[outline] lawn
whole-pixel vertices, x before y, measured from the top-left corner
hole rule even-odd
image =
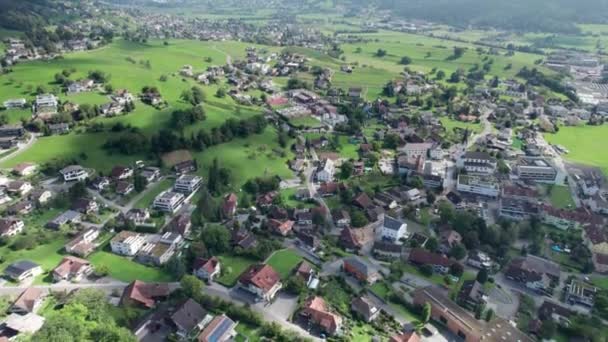
[[[386,283],[382,282],[377,282],[371,286],[370,290],[379,297],[383,299],[387,300],[390,292],[390,288],[389,287]]]
[[[152,184],[151,187],[145,195],[140,198],[135,204],[134,207],[139,209],[148,208],[151,206],[156,196],[165,190],[169,189],[173,184],[173,179],[164,179],[159,182]]]
[[[324,125],[319,120],[314,118],[310,116],[305,116],[307,117],[302,117],[289,119],[289,123],[294,126],[297,127],[310,127],[314,128],[318,127],[322,127]]]
[[[451,132],[456,128],[464,129],[468,128],[470,131],[477,132],[481,131],[481,124],[479,123],[472,123],[464,122],[456,120],[446,117],[442,117],[441,116],[440,121],[442,124],[446,129],[446,131]]]
[[[11,110],[0,111],[0,116],[4,115],[6,116],[8,120],[8,124],[15,124],[20,123],[22,119],[30,119],[32,116],[32,111],[29,109],[9,109]]]
[[[275,252],[267,261],[267,264],[271,266],[276,271],[277,271],[283,280],[286,280],[292,272],[295,267],[301,262],[303,258],[295,252],[289,249],[286,249]]]
[[[570,188],[567,186],[562,186],[550,185],[545,188],[550,202],[554,207],[563,209],[568,208],[574,208],[575,204],[571,194]]]
[[[64,245],[67,241],[66,237],[57,232],[50,243],[38,246],[36,248],[29,250],[22,250],[14,251],[7,246],[0,247],[0,253],[3,261],[0,265],[0,269],[4,270],[9,264],[18,260],[30,260],[40,265],[46,273],[56,267],[63,257],[63,249]]]
[[[228,287],[233,287],[236,283],[239,277],[248,267],[257,262],[254,260],[238,256],[223,255],[219,256],[222,266],[222,274],[218,279],[217,277],[217,282]]]
[[[109,276],[120,281],[129,282],[135,280],[140,280],[146,282],[167,282],[176,280],[172,276],[160,268],[151,267],[144,265],[107,251],[102,248],[102,249],[90,255],[88,259],[93,265],[94,267],[98,267],[102,265],[108,266],[109,270]]]
[[[605,151],[605,142],[608,135],[608,125],[605,124],[601,126],[576,126],[560,127],[558,133],[552,134],[545,134],[545,139],[550,143],[563,146],[569,150],[568,154],[564,155],[564,158],[572,162],[598,167],[602,169],[604,173],[608,176],[608,152]]]

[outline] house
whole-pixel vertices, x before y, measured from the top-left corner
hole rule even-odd
[[[470,151],[463,154],[457,161],[457,167],[464,169],[469,174],[492,174],[496,171],[497,167],[497,163],[496,159],[485,152],[478,152]]]
[[[401,240],[407,237],[407,224],[401,221],[391,217],[387,215],[384,216],[381,234],[383,239],[389,241],[399,244]]]
[[[55,282],[64,281],[78,282],[88,275],[93,271],[92,265],[86,260],[79,258],[71,256],[65,256],[59,264],[53,271],[53,278]]]
[[[22,98],[18,99],[10,99],[3,102],[3,106],[7,109],[12,109],[23,108],[25,107],[27,103],[26,99]]]
[[[151,183],[160,177],[160,169],[155,167],[146,167],[140,172],[140,176],[144,177],[148,183]]]
[[[130,210],[124,215],[125,220],[132,222],[135,226],[141,226],[146,225],[151,216],[149,210],[147,209],[140,209],[134,208]]]
[[[157,195],[153,203],[153,208],[163,212],[174,213],[178,211],[184,203],[185,199],[184,195],[181,193],[175,192],[168,190],[166,190]]]
[[[398,148],[398,152],[403,154],[409,158],[414,158],[421,157],[426,158],[428,155],[430,150],[433,145],[432,143],[407,143],[404,147]]]
[[[221,265],[219,259],[216,257],[212,257],[208,259],[197,258],[194,262],[193,269],[193,274],[197,276],[197,277],[206,281],[213,281],[214,278],[220,274],[221,270]]]
[[[318,182],[331,182],[333,179],[335,171],[335,165],[333,161],[329,158],[327,158],[322,161],[321,162],[316,171],[316,178]]]
[[[236,211],[238,204],[238,198],[236,194],[232,193],[225,195],[224,197],[222,205],[222,212],[224,216],[224,217],[228,218],[233,217],[236,212]]]
[[[7,194],[3,188],[0,188],[0,205],[11,201],[12,200],[10,196]]]
[[[246,291],[249,292],[255,296],[257,300],[271,301],[279,290],[283,287],[279,275],[271,266],[263,264],[253,264],[239,277],[239,286]]]
[[[116,192],[117,194],[122,196],[126,196],[135,190],[134,186],[132,183],[125,181],[120,181],[116,183]]]
[[[197,170],[197,165],[195,161],[196,160],[186,160],[178,163],[173,166],[174,171],[179,175],[184,174],[191,172],[193,172]]]
[[[541,204],[540,209],[542,222],[548,225],[550,225],[563,230],[572,229],[577,229],[593,221],[592,216],[583,209],[569,210],[556,208],[550,205],[545,204]]]
[[[138,233],[129,231],[121,231],[115,236],[111,239],[110,244],[112,252],[116,254],[128,256],[132,256],[136,254],[143,246],[147,242],[144,236]]]
[[[575,312],[565,307],[553,302],[548,300],[544,300],[538,310],[538,315],[539,319],[544,320],[548,320],[550,319],[564,326],[570,326],[570,318],[575,315]]]
[[[28,260],[19,260],[9,265],[4,271],[4,275],[13,280],[17,282],[21,282],[29,278],[33,278],[43,273],[41,266]]]
[[[473,267],[477,269],[484,269],[488,270],[493,269],[494,263],[490,257],[486,254],[480,251],[470,251],[466,260],[466,264]]]
[[[316,326],[325,334],[332,336],[338,334],[342,327],[342,318],[338,315],[330,312],[323,298],[315,296],[308,299],[304,304],[300,314],[303,318],[307,319],[310,324],[314,324]]]
[[[169,296],[170,292],[168,285],[164,283],[147,283],[137,280],[135,280],[126,287],[121,297],[120,304],[124,306],[131,305],[138,307],[142,307],[147,309],[155,307],[156,303],[165,299]]]
[[[175,182],[174,187],[173,186],[174,191],[179,193],[188,194],[195,192],[199,189],[202,183],[202,178],[198,176],[194,175],[188,175],[184,174],[184,175],[179,176]]]
[[[9,237],[14,236],[22,232],[25,226],[24,222],[19,219],[7,217],[8,218],[0,218],[0,237]]]
[[[372,252],[376,257],[390,259],[399,259],[401,258],[403,246],[400,244],[390,242],[382,241],[375,241],[373,247]]]
[[[363,210],[370,208],[374,206],[372,201],[369,197],[365,192],[362,192],[356,196],[353,200],[353,204]]]
[[[436,287],[430,286],[428,287],[420,288],[412,292],[413,302],[414,306],[420,307],[428,303],[431,307],[431,319],[440,324],[464,342],[495,342],[508,341],[533,342],[534,340],[519,330],[511,323],[501,318],[497,317],[488,322],[477,320],[469,313],[446,296],[442,290]]]
[[[16,180],[9,182],[6,188],[6,191],[10,194],[21,196],[24,196],[28,194],[33,188],[33,186],[28,182],[19,180]]]
[[[9,206],[6,211],[9,215],[24,215],[28,214],[32,212],[34,208],[34,206],[32,202],[28,200],[23,200]]]
[[[321,241],[317,235],[313,232],[309,230],[300,229],[295,232],[295,234],[298,239],[299,240],[295,243],[299,243],[300,247],[306,249],[310,252],[314,252],[318,249],[321,244]]]
[[[175,311],[171,315],[169,319],[173,326],[175,327],[177,336],[181,339],[186,339],[192,331],[205,324],[207,324],[211,319],[211,317],[205,309],[201,305],[191,298],[189,298],[176,307]]]
[[[131,168],[122,166],[115,166],[111,171],[110,175],[112,179],[117,180],[124,180],[129,178],[133,176],[134,171]]]
[[[34,313],[28,313],[24,315],[13,313],[7,317],[1,325],[3,328],[3,335],[11,336],[28,335],[33,335],[43,327],[45,320],[45,318]],[[6,341],[10,341],[7,338]]]
[[[337,227],[342,228],[349,227],[351,223],[351,218],[349,212],[343,209],[334,209],[332,213],[332,215],[334,222]]]
[[[462,237],[459,233],[454,230],[449,229],[442,231],[439,235],[439,249],[441,252],[446,254],[450,252],[452,248],[457,245],[462,243]]]
[[[593,307],[594,305],[596,296],[599,290],[595,287],[586,283],[576,279],[572,279],[572,281],[566,286],[565,295],[565,302],[572,304],[577,304],[589,307]]]
[[[317,193],[323,197],[333,196],[332,195],[337,195],[339,188],[339,184],[334,182],[327,182],[329,183],[324,183],[320,184]]]
[[[41,94],[36,96],[34,105],[35,113],[38,115],[52,115],[57,114],[58,101],[57,97],[51,94]]]
[[[165,264],[175,254],[177,246],[181,241],[181,235],[170,232],[166,232],[159,239],[149,240],[138,250],[135,258],[138,262],[149,265],[160,266]]]
[[[551,293],[553,287],[559,282],[561,275],[560,267],[557,263],[532,255],[527,255],[527,256],[514,259],[508,266],[505,274],[506,278],[524,285],[528,288],[543,293]]]
[[[97,202],[95,200],[86,198],[80,198],[75,201],[72,205],[71,209],[73,210],[81,213],[87,215],[94,213],[95,213],[99,210],[99,206]]]
[[[422,340],[420,336],[414,331],[410,331],[412,332],[406,332],[402,334],[393,336],[389,339],[389,342],[421,342]]]
[[[224,314],[217,316],[201,331],[197,338],[197,342],[224,342],[233,341],[233,339],[237,334],[235,329],[238,323],[235,322]]]
[[[15,313],[20,315],[24,315],[28,313],[36,313],[40,307],[43,303],[45,296],[45,291],[42,289],[31,287],[29,287],[23,291],[11,306],[8,312],[11,313]]]
[[[96,246],[94,242],[98,237],[100,233],[99,229],[93,227],[84,231],[78,235],[73,239],[67,243],[64,247],[67,253],[73,254],[77,255],[81,257],[85,257],[91,253],[95,250]]]
[[[29,176],[35,173],[37,169],[37,165],[36,164],[24,162],[25,163],[21,163],[17,164],[12,170],[12,173],[18,176],[25,177]]]
[[[110,181],[109,178],[105,177],[98,177],[91,182],[91,187],[99,191],[102,191],[110,185]]]
[[[58,216],[49,222],[45,225],[47,228],[54,229],[58,230],[62,226],[66,224],[81,222],[80,221],[82,214],[73,210],[69,210],[62,213]]]
[[[289,220],[281,221],[275,219],[271,219],[266,222],[268,223],[267,224],[269,229],[276,234],[283,236],[287,236],[292,230],[294,225],[294,221]]]
[[[88,179],[89,175],[87,171],[82,166],[78,165],[70,165],[60,170],[60,174],[61,174],[65,182],[78,181],[84,181],[87,177]]]
[[[247,250],[251,249],[256,247],[258,243],[256,237],[249,231],[245,229],[235,229],[232,233],[232,237],[231,241],[234,246],[237,246]]]
[[[307,262],[308,261],[302,260],[295,269],[294,274],[302,279],[310,289],[311,285],[315,280],[315,272],[311,265]]]
[[[184,213],[185,214],[180,214],[174,217],[170,222],[168,226],[169,231],[179,233],[183,237],[189,236],[192,224],[191,215]]]
[[[357,252],[367,244],[372,241],[373,237],[369,237],[369,233],[367,235],[364,229],[360,229],[342,228],[339,239],[339,243],[342,247],[348,251]]]
[[[34,201],[37,205],[41,206],[47,204],[52,197],[53,195],[51,191],[44,189],[38,189],[40,190],[35,190],[31,192],[28,197],[30,201]]]
[[[451,265],[455,262],[451,260],[440,254],[434,253],[421,248],[415,248],[410,251],[408,259],[409,262],[418,266],[428,265],[432,266],[434,273],[444,274],[448,273]]]
[[[502,197],[499,201],[499,213],[500,217],[501,217],[517,221],[525,220],[538,215],[540,212],[539,206],[534,202],[526,199],[506,197]]]
[[[484,285],[475,280],[467,280],[463,282],[463,283],[459,292],[457,296],[457,303],[471,310],[475,310],[479,305],[485,305],[486,301],[484,291]]]
[[[71,83],[67,86],[67,92],[73,94],[89,91],[93,85],[95,81],[88,79],[83,79],[85,80],[75,81]]]
[[[70,132],[70,128],[69,124],[65,123],[57,123],[55,124],[50,124],[48,125],[48,129],[51,135],[60,135],[67,134]]]
[[[361,318],[366,322],[370,322],[376,319],[380,315],[380,310],[371,299],[365,296],[361,296],[354,299],[351,303],[351,309],[357,316]]]
[[[357,257],[350,257],[343,260],[343,268],[344,272],[354,277],[361,282],[372,284],[379,280],[381,277],[378,271],[375,267],[371,266],[366,263],[361,259]]]

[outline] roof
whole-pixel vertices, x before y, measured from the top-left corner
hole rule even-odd
[[[5,269],[4,273],[10,276],[18,277],[20,275],[30,270],[40,267],[39,265],[31,261],[27,260],[20,260],[11,264]]]
[[[359,272],[369,277],[369,276],[374,274],[378,272],[376,269],[370,266],[357,257],[350,257],[345,259],[344,258],[344,263],[347,264],[351,266]]]
[[[321,326],[326,332],[333,333],[339,328],[342,322],[342,318],[339,316],[330,312],[329,311],[324,299],[318,296],[316,296],[308,299],[304,305],[302,313],[306,315],[313,321],[317,324]]]
[[[45,320],[42,316],[37,315],[33,313],[28,313],[25,315],[14,314],[14,313],[7,317],[4,323],[6,327],[17,332],[22,333],[33,334],[42,328]]]
[[[224,341],[225,335],[229,334],[231,330],[235,328],[236,323],[224,314],[215,317],[205,328],[199,335],[197,339],[200,342],[211,342]]]
[[[405,223],[389,216],[386,216],[385,215],[384,220],[383,228],[387,228],[388,229],[398,231],[404,224]]]
[[[560,268],[557,263],[532,255],[528,255],[525,257],[521,257],[516,259],[511,262],[507,270],[506,275],[516,278],[522,278],[529,279],[534,275],[540,275],[545,274],[548,276],[555,278],[559,278],[561,274]]]
[[[12,307],[18,308],[22,311],[33,312],[37,300],[39,300],[42,296],[44,291],[42,289],[31,287],[29,287],[21,293],[21,294],[13,304]]]
[[[454,262],[440,254],[434,253],[421,248],[415,248],[410,252],[409,257],[409,261],[417,264],[426,265],[424,264],[433,265],[438,265],[442,266],[447,267],[451,266]]]
[[[367,297],[363,296],[361,296],[353,300],[351,304],[351,308],[355,311],[368,316],[374,313],[377,309],[376,305]]]
[[[407,332],[400,335],[392,336],[389,340],[389,342],[419,342],[422,340],[421,339],[415,331],[410,331],[412,332]]]
[[[496,159],[486,152],[474,151],[469,151],[464,154],[462,158],[465,159],[471,159],[484,160],[490,162],[496,162]]]
[[[59,264],[53,271],[54,273],[63,277],[67,277],[71,274],[80,272],[82,268],[90,266],[90,262],[86,260],[79,258],[71,256],[65,256]]]
[[[204,319],[207,314],[207,312],[200,304],[193,300],[194,299],[189,298],[181,304],[171,316],[171,320],[177,325],[184,330],[189,331],[193,329],[199,323]]]
[[[403,246],[398,244],[393,243],[384,241],[376,241],[373,246],[373,251],[378,251],[390,253],[401,253],[402,251]]]
[[[251,266],[240,276],[239,281],[243,284],[247,285],[249,284],[261,289],[265,292],[269,291],[276,285],[280,282],[280,276],[271,266],[263,264],[256,264]]]
[[[207,273],[212,273],[220,262],[218,258],[216,257],[212,257],[208,259],[198,258],[194,261],[193,269],[197,270],[203,268]]]
[[[157,298],[162,297],[167,297],[170,291],[167,284],[163,283],[147,283],[137,280],[135,280],[126,287],[124,291],[122,296],[121,301],[127,299],[138,302],[143,305],[149,308],[153,307]]]
[[[373,206],[373,202],[365,192],[362,192],[353,199],[353,202],[358,206],[364,209]]]

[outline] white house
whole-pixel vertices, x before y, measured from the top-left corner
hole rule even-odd
[[[322,161],[317,170],[316,177],[318,182],[331,182],[333,179],[335,170],[335,166],[333,161],[328,158],[323,161]]]
[[[27,103],[25,99],[23,98],[19,98],[21,99],[10,99],[3,102],[3,106],[8,109],[23,108]]]
[[[183,194],[167,190],[159,194],[155,199],[152,206],[156,209],[164,212],[173,213],[177,212],[184,202],[185,198]]]
[[[214,257],[207,259],[199,259],[195,260],[193,270],[194,275],[201,279],[208,281],[212,281],[215,277],[219,275],[221,271],[221,267],[219,259]]]
[[[396,243],[400,243],[400,239],[407,237],[407,224],[403,222],[389,216],[385,215],[384,219],[381,233],[383,239],[395,242]]]
[[[82,167],[83,166],[77,165],[70,165],[61,170],[60,173],[63,177],[65,182],[76,181],[82,181],[88,178],[89,175],[87,170]]]
[[[135,255],[138,251],[142,248],[146,241],[145,236],[142,235],[135,232],[127,231],[122,231],[113,237],[110,243],[112,252],[120,255],[131,256]]]
[[[23,221],[19,219],[13,218],[0,218],[0,236],[4,237],[8,237],[13,236],[18,234],[22,231],[25,226]]]
[[[202,178],[198,176],[192,175],[181,175],[176,181],[174,185],[174,190],[177,192],[187,194],[197,191],[202,183]]]

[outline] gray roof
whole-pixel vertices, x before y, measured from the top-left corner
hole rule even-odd
[[[389,216],[385,216],[384,221],[383,227],[389,229],[394,230],[396,231],[400,229],[400,227],[405,223]]]
[[[344,260],[346,262],[362,273],[369,276],[370,275],[376,273],[376,270],[368,265],[360,259],[356,257],[350,257]]]
[[[175,324],[188,331],[192,330],[199,323],[204,319],[208,312],[198,303],[192,299],[188,299],[188,300],[178,307],[171,317],[171,319]]]
[[[27,260],[20,260],[11,264],[5,269],[4,273],[12,277],[16,278],[20,275],[30,270],[41,266],[31,261]]]

